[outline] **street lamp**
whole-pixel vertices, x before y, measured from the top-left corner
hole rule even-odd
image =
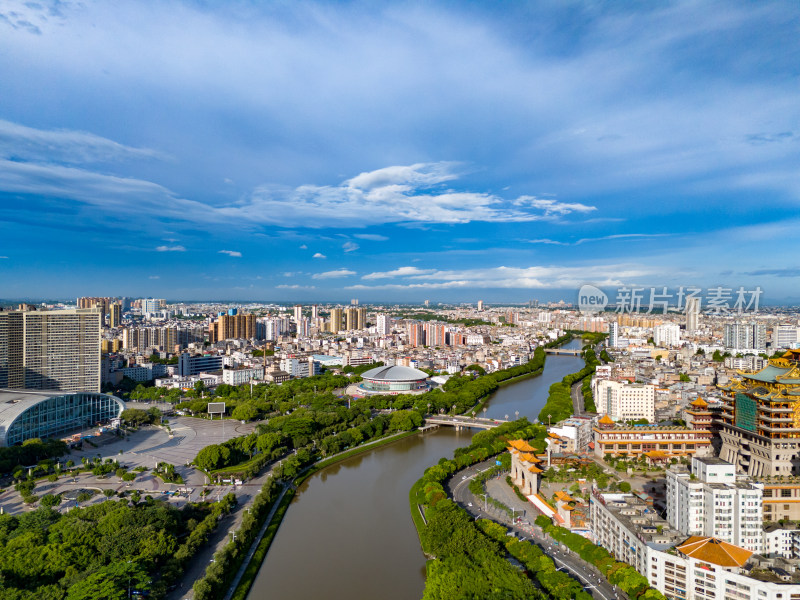
[[[518,419],[519,413],[519,412],[517,409],[515,412],[515,418]]]
[[[455,415],[456,408],[456,404],[453,404],[452,407],[453,414]]]
[[[550,427],[551,423],[551,416],[552,415],[548,414],[548,427]]]
[[[485,506],[484,510],[488,513],[488,494],[485,493],[481,495],[484,497],[485,502]]]
[[[487,407],[484,405],[483,409],[481,410],[483,410],[484,418],[486,418]]]

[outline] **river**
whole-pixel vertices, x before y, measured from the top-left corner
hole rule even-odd
[[[451,457],[456,448],[469,444],[473,432],[443,427],[435,431],[410,437],[328,467],[302,484],[287,513],[253,585],[247,600],[286,600],[321,598],[336,600],[379,598],[390,600],[415,600],[421,598],[425,582],[425,560],[409,513],[408,492],[427,467],[444,457]],[[582,362],[571,356],[548,355],[543,374],[499,389],[491,398],[486,415],[495,418],[525,416],[533,420],[544,405],[550,385],[582,367]],[[573,340],[566,348],[580,348],[580,340]]]

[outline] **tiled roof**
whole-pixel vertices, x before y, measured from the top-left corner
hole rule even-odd
[[[614,424],[614,422],[606,413],[599,421],[599,423],[604,424]]]
[[[677,550],[689,557],[705,562],[712,563],[724,567],[742,567],[753,553],[745,549],[712,537],[692,536],[679,546],[677,546]]]

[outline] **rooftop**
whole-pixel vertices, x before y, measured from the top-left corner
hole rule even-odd
[[[678,551],[689,557],[724,567],[743,567],[753,553],[745,549],[712,537],[692,536],[677,547]]]
[[[31,406],[37,403],[52,397],[70,394],[71,392],[60,391],[56,390],[52,391],[41,391],[9,389],[0,389],[0,425],[8,425],[25,410]]]
[[[387,381],[411,381],[424,380],[428,378],[428,374],[420,370],[411,367],[399,366],[382,366],[371,369],[362,373],[362,378],[367,379]]]

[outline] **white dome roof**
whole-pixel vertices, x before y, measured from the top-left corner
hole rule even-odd
[[[428,379],[428,374],[420,370],[414,368],[402,366],[381,366],[362,373],[362,378],[369,380],[392,381],[402,382],[407,381],[416,381]]]

